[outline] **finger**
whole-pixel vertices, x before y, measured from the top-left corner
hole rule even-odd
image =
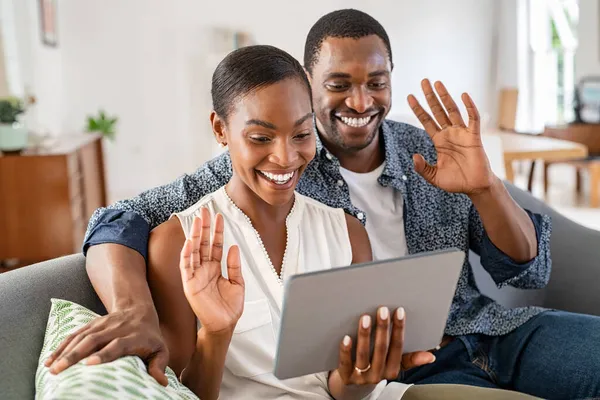
[[[476,134],[480,134],[480,116],[477,108],[475,104],[471,98],[467,93],[463,93],[462,100],[465,105],[468,114],[469,120],[468,128],[471,133]]]
[[[244,280],[242,274],[241,262],[240,257],[239,247],[234,245],[230,247],[227,257],[227,264],[228,278],[231,282],[239,285],[244,286]]]
[[[352,339],[347,334],[340,343],[339,356],[338,373],[345,384],[349,383],[351,379],[353,373],[352,348]]]
[[[436,176],[437,171],[437,167],[430,164],[426,161],[422,155],[418,154],[414,154],[413,159],[415,170],[418,173],[427,181],[432,184],[434,184]]]
[[[85,360],[86,365],[94,365],[111,362],[121,357],[134,354],[132,351],[135,344],[131,337],[118,337],[113,339],[107,344],[96,349],[96,351]]]
[[[218,262],[221,262],[223,253],[224,223],[223,217],[221,214],[217,214],[215,218],[215,224],[210,255],[211,259]]]
[[[201,220],[200,243],[200,256],[201,262],[205,262],[210,260],[210,237],[211,217],[209,212],[207,208],[203,207],[201,210]]]
[[[402,356],[404,339],[405,315],[405,309],[401,307],[396,310],[393,317],[392,331],[384,375],[384,379],[391,380],[397,379],[401,369]]]
[[[376,384],[382,380],[383,371],[385,367],[389,344],[389,309],[386,307],[381,307],[378,311],[374,347],[374,351],[371,363],[371,368],[369,378],[369,383]]]
[[[421,83],[422,89],[425,96],[428,104],[433,114],[435,119],[442,129],[443,129],[451,125],[451,121],[442,106],[428,79],[423,79]]]
[[[406,370],[425,365],[435,362],[436,358],[431,352],[419,351],[417,352],[409,353],[402,355],[402,369]]]
[[[190,236],[192,243],[192,249],[190,261],[191,262],[191,266],[194,270],[201,267],[200,249],[201,243],[201,230],[202,220],[198,217],[194,217]]]
[[[82,338],[83,333],[90,329],[92,323],[89,323],[72,334],[68,336],[50,356],[45,360],[44,364],[46,367],[50,367],[54,361],[60,358],[63,354],[66,348],[75,340],[80,341]]]
[[[457,106],[453,99],[446,89],[442,82],[438,81],[435,84],[436,90],[439,95],[442,102],[448,113],[448,116],[452,125],[465,127],[463,119]]]
[[[166,349],[160,351],[153,356],[150,360],[148,364],[148,372],[157,382],[163,386],[168,386],[168,381],[165,372],[169,359],[169,354]]]
[[[50,370],[50,373],[57,374],[76,364],[92,354],[102,347],[107,342],[105,334],[94,332],[88,333],[85,336],[81,335],[77,338],[73,340],[64,352],[62,356],[54,362]]]
[[[192,265],[192,261],[191,258],[193,250],[193,241],[187,238],[182,249],[180,257],[180,268],[183,280],[184,283],[193,278],[194,274],[194,269]]]
[[[358,335],[356,349],[356,357],[355,366],[359,369],[364,369],[368,368],[370,361],[370,341],[372,321],[370,315],[363,315],[359,321]],[[356,382],[360,384],[365,382],[365,373],[358,373],[358,371],[353,371],[356,378]]]
[[[409,95],[407,99],[410,107],[415,115],[419,120],[430,137],[432,138],[441,130],[437,124],[431,117],[422,107],[418,101],[413,95]]]

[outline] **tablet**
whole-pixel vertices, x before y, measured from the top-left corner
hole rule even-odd
[[[426,351],[436,348],[441,342],[465,256],[463,251],[454,248],[440,251],[423,253],[399,258],[313,272],[291,276],[286,282],[285,286],[274,371],[274,375],[281,380],[336,369],[338,365],[340,343],[345,335],[350,335],[355,343],[359,319],[362,314],[369,313],[374,319],[379,306],[388,306],[391,314],[400,306],[404,307],[406,314],[404,353],[422,350]]]

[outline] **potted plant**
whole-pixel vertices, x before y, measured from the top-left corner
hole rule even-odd
[[[102,110],[100,110],[97,116],[87,116],[87,132],[95,132],[99,133],[103,136],[112,141],[114,140],[115,134],[116,125],[118,121],[118,117],[110,117]]]
[[[7,152],[19,152],[23,150],[27,147],[28,139],[28,132],[25,126],[20,121],[20,117],[25,111],[24,103],[21,99],[14,97],[8,97],[4,98],[0,98],[0,151]]]

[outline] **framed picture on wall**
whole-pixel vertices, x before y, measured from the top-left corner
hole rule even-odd
[[[48,46],[55,47],[57,46],[57,29],[56,6],[57,0],[39,0],[40,20],[40,24],[41,38],[43,43]]]

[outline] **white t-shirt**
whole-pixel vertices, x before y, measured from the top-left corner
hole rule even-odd
[[[385,161],[380,167],[368,173],[356,173],[340,167],[341,174],[349,188],[350,198],[354,206],[364,211],[367,217],[366,229],[370,239],[374,260],[383,260],[402,256],[407,254],[407,249],[403,217],[403,201],[402,194],[391,186],[385,187],[379,184],[378,179],[381,175],[385,167]]]

